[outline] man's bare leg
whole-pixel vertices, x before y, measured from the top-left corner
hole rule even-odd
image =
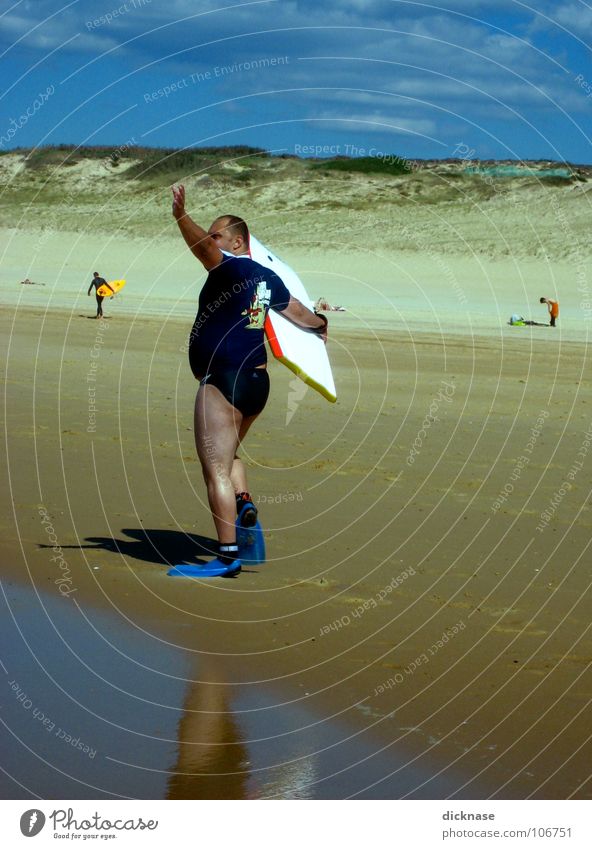
[[[246,469],[242,460],[235,455],[232,466],[231,473],[231,479],[234,486],[234,491],[236,495],[243,492],[248,492],[248,484],[247,480]],[[246,435],[250,427],[257,417],[257,415],[252,416],[243,417],[239,428],[238,437],[238,444],[240,444]]]
[[[220,543],[231,543],[236,541],[236,508],[235,491],[231,476],[236,450],[238,446],[243,415],[228,402],[217,388],[211,385],[200,386],[196,397],[194,423],[196,446],[206,484],[209,503]]]
[[[248,490],[246,471],[244,464],[241,459],[235,456],[233,461],[230,478],[233,484],[235,495],[237,495],[242,492],[247,492]]]

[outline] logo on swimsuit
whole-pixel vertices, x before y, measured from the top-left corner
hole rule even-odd
[[[270,302],[271,290],[267,288],[266,281],[259,281],[253,296],[249,308],[240,314],[248,316],[249,321],[245,329],[263,329],[266,315],[266,311]]]

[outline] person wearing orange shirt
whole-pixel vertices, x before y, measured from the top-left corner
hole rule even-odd
[[[559,314],[559,303],[556,301],[542,297],[540,299],[540,304],[545,303],[548,307],[550,318],[550,326],[555,328],[556,324],[556,320]]]

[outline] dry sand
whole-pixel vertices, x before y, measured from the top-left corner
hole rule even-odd
[[[195,388],[183,351],[202,274],[174,234],[109,242],[100,232],[51,230],[37,252],[39,230],[21,224],[8,235],[2,275],[6,356],[6,471],[3,547],[4,635],[13,645],[5,660],[7,772],[4,797],[329,798],[589,798],[592,679],[590,567],[592,410],[588,388],[590,319],[576,285],[579,263],[590,260],[580,242],[555,257],[484,255],[372,245],[370,252],[328,243],[325,250],[275,240],[272,246],[302,272],[312,296],[344,303],[349,312],[331,315],[330,349],[339,395],[336,406],[303,387],[279,364],[271,363],[272,396],[243,449],[267,537],[268,563],[246,569],[237,579],[196,582],[166,578],[167,565],[206,550],[213,534],[190,429]],[[104,304],[109,319],[89,322],[95,303],[85,292],[94,265],[109,277],[129,277],[124,296]],[[557,293],[562,306],[559,327],[510,328],[505,323],[513,311],[544,321],[538,295]],[[18,286],[26,276],[47,286]]]

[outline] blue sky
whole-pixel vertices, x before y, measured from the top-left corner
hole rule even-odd
[[[536,6],[514,0],[433,0],[423,3],[400,0],[259,0],[243,3],[190,0],[10,0],[0,3],[1,74],[0,149],[59,143],[172,147],[249,144],[284,153],[399,155],[412,158],[530,158],[592,163],[592,6],[580,0],[537,0]]]

